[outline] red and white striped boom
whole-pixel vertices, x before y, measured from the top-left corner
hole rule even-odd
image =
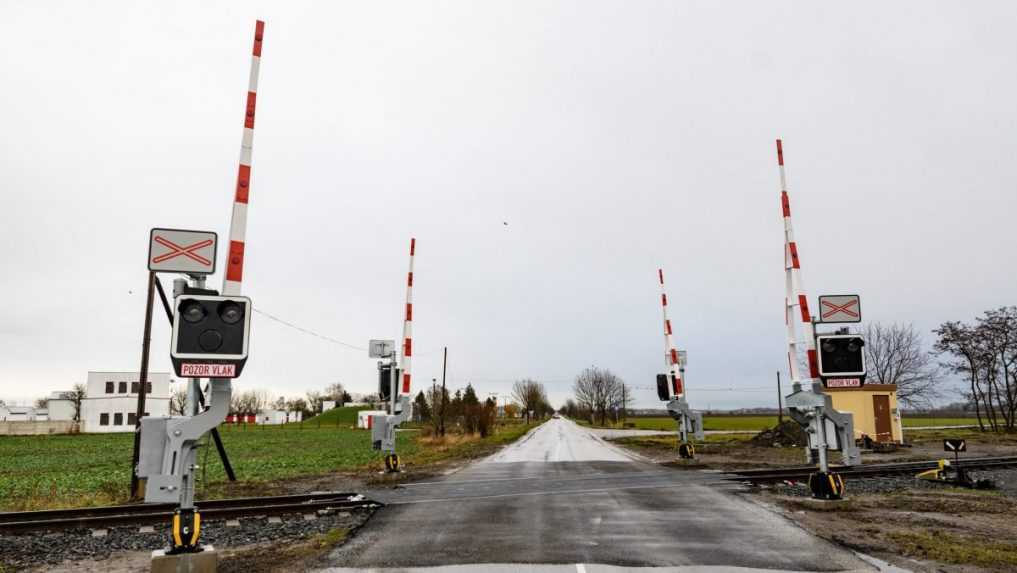
[[[800,358],[804,346],[809,376],[803,379],[810,382],[819,376],[814,334],[814,326],[812,322],[804,286],[801,278],[800,259],[792,228],[789,198],[786,181],[782,144],[782,140],[776,139],[777,154],[780,178],[782,213],[784,223],[786,284],[785,317],[787,332],[789,366],[792,382],[797,384],[803,381]],[[798,331],[795,324],[801,322],[803,340],[798,337]]]
[[[257,20],[256,24],[246,104],[246,108],[237,180],[229,234],[229,246],[222,295],[240,295],[243,271],[248,202],[250,189],[252,153],[257,89],[264,28],[264,21]]]
[[[402,380],[401,389],[401,394],[406,395],[410,394],[411,378],[412,338],[412,312],[413,308],[412,297],[412,291],[414,276],[415,238],[411,238],[409,266],[407,285],[404,328],[403,331],[403,349],[401,359]]]
[[[664,283],[662,269],[658,269],[658,276],[661,289],[661,298],[663,314],[665,350],[665,363],[669,370],[669,374],[673,385],[672,390],[676,399],[684,394],[683,381],[681,377],[679,359],[679,354],[673,342],[673,334],[671,322],[668,317],[668,301]]]

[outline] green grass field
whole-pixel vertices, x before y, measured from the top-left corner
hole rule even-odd
[[[121,503],[127,500],[133,440],[133,433],[0,437],[0,510],[36,509]],[[329,427],[324,420],[320,429],[315,422],[277,426],[222,427],[221,436],[242,486],[301,476],[314,476],[340,471],[359,471],[382,468],[382,454],[371,449],[369,431],[348,429],[350,424]],[[499,426],[498,434],[484,439],[452,439],[444,442],[422,437],[419,432],[400,432],[397,437],[397,448],[404,465],[417,465],[451,458],[472,457],[489,450],[494,445],[515,440],[531,427],[520,423]],[[211,496],[234,495],[221,486],[227,479],[214,447],[211,443],[199,452],[199,465],[204,467],[205,477],[199,484],[199,498],[204,492]]]
[[[775,426],[777,422],[777,416],[704,416],[703,426],[705,430],[759,431]],[[634,424],[636,429],[650,430],[673,431],[676,427],[676,422],[670,417],[634,417],[626,419],[625,423]]]
[[[973,417],[969,418],[947,418],[925,417],[913,417],[903,416],[902,423],[905,428],[912,427],[945,426],[968,425],[977,425],[977,419]]]

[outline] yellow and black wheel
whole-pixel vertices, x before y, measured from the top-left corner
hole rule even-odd
[[[683,443],[679,445],[678,450],[679,457],[683,459],[691,459],[695,457],[695,449],[694,444],[690,443]]]
[[[385,456],[385,465],[388,472],[398,472],[400,465],[400,460],[398,454],[394,453],[391,453]]]
[[[201,550],[199,543],[201,527],[201,520],[199,512],[195,509],[184,510],[179,508],[173,515],[171,533],[172,545],[169,554],[197,552]]]
[[[808,483],[814,498],[828,500],[837,500],[842,498],[844,491],[844,482],[842,477],[838,474],[831,472],[816,472],[810,475]]]

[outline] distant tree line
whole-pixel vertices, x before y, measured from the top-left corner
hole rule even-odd
[[[435,386],[428,390],[419,392],[414,401],[414,415],[417,420],[429,425],[434,435],[444,436],[450,430],[464,434],[478,434],[483,438],[492,434],[496,422],[497,408],[495,400],[491,398],[481,401],[472,385],[468,384],[465,389],[457,389],[451,397],[446,389]]]
[[[338,407],[353,400],[340,382],[328,385],[323,391],[308,391],[304,397],[288,398],[283,396],[275,397],[265,390],[253,389],[233,393],[230,402],[230,413],[236,415],[256,415],[260,410],[273,409],[291,412],[300,412],[304,418],[321,413],[324,401],[335,401]],[[185,385],[181,385],[170,395],[170,410],[173,415],[183,415],[186,409],[187,397],[187,389]]]

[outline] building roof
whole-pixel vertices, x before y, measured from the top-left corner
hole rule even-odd
[[[14,414],[26,414],[31,413],[35,411],[35,407],[25,406],[5,406],[9,413]]]

